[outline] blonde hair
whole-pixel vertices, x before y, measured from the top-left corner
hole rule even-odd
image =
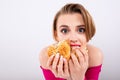
[[[56,27],[57,21],[60,15],[65,14],[67,14],[78,13],[82,15],[84,23],[85,23],[85,29],[86,31],[85,32],[87,41],[88,41],[95,35],[95,31],[96,31],[94,23],[92,18],[88,11],[80,4],[72,3],[68,3],[70,4],[67,4],[60,9],[55,16],[53,23],[53,36],[55,40],[57,40],[56,37],[57,36],[56,31]]]

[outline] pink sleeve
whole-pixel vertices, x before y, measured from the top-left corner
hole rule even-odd
[[[45,80],[65,80],[61,78],[56,78],[52,72],[50,70],[46,69],[45,69],[40,66],[43,72]]]
[[[85,80],[98,80],[99,76],[99,74],[101,71],[102,63],[101,65],[88,68],[88,69],[85,75]]]

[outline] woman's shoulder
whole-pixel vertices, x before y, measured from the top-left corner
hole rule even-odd
[[[42,48],[39,54],[39,58],[40,66],[44,68],[46,68],[46,64],[48,59],[47,51],[48,47],[43,47],[45,48]]]
[[[102,50],[92,45],[89,44],[87,45],[88,49],[89,61],[89,67],[97,66],[102,64],[103,62],[103,52],[101,51]]]

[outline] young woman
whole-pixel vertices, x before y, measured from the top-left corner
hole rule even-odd
[[[89,40],[94,36],[95,32],[95,26],[91,16],[88,12],[81,4],[71,3],[69,4],[67,4],[60,9],[62,10],[59,10],[54,19],[53,26],[53,35],[54,39],[58,42],[64,40],[69,40],[71,49],[72,49],[70,53],[70,58],[71,59],[67,60],[62,56],[58,53],[49,57],[47,51],[48,47],[43,48],[40,53],[39,58],[40,64],[40,68],[42,69],[44,76],[46,80],[98,80],[102,65],[103,59],[103,55],[101,51],[99,49],[92,45],[88,44]],[[76,54],[73,53],[74,50]]]

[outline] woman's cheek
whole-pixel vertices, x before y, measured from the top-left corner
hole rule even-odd
[[[58,40],[61,41],[62,40],[66,40],[67,37],[65,35],[61,34],[58,35]]]

